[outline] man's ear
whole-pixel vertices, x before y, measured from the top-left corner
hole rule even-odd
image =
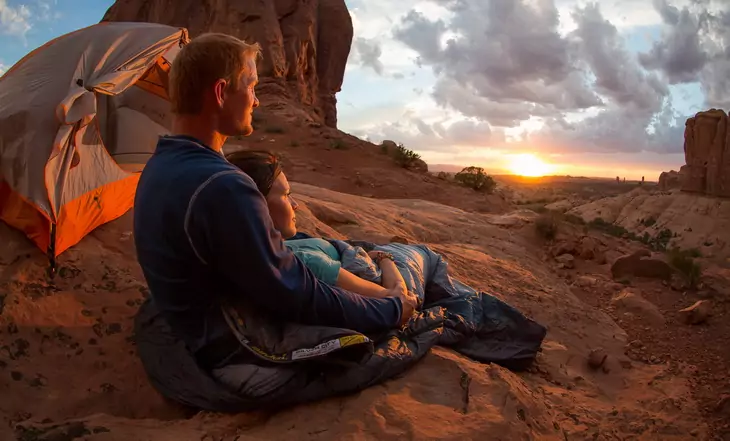
[[[223,107],[223,105],[225,98],[225,92],[227,85],[227,81],[223,79],[216,80],[214,87],[214,91],[216,103],[219,107]]]

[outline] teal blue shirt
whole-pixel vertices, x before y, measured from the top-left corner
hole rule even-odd
[[[323,239],[317,238],[285,240],[283,244],[288,248],[311,270],[318,279],[330,285],[335,286],[338,278],[339,271],[341,267],[340,256],[336,248],[329,242]]]

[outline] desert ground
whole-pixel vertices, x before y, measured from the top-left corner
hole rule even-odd
[[[136,352],[133,322],[140,304],[150,295],[135,256],[131,212],[98,228],[59,257],[55,276],[48,274],[48,258],[21,233],[0,222],[0,416],[0,441],[221,440],[555,440],[730,441],[730,182],[724,181],[730,166],[718,127],[727,127],[727,116],[713,111],[687,125],[687,164],[674,174],[681,186],[655,175],[644,183],[562,176],[536,178],[496,175],[494,191],[477,191],[416,161],[401,161],[395,151],[337,130],[336,94],[341,87],[353,34],[349,13],[343,0],[312,2],[181,2],[172,8],[167,0],[127,0],[114,2],[103,21],[148,21],[187,27],[192,37],[211,29],[255,37],[266,44],[257,92],[261,100],[251,137],[230,140],[223,150],[268,149],[280,156],[299,205],[298,228],[315,236],[426,244],[445,257],[454,276],[477,289],[499,297],[547,327],[548,332],[536,361],[528,371],[517,373],[494,364],[480,364],[448,348],[437,347],[405,374],[360,392],[273,412],[253,412],[229,415],[184,408],[163,398],[149,383]],[[717,147],[695,148],[692,141],[719,140]]]
[[[4,439],[40,440],[335,439],[543,439],[648,440],[725,439],[730,433],[728,326],[729,266],[719,257],[697,257],[703,273],[691,283],[679,269],[667,280],[636,276],[615,262],[641,249],[657,260],[669,262],[668,254],[624,227],[612,229],[588,219],[602,205],[618,212],[635,198],[702,197],[662,192],[653,186],[582,179],[496,177],[499,185],[493,194],[484,194],[429,174],[406,170],[375,146],[329,128],[285,126],[275,132],[260,127],[252,137],[233,142],[226,148],[268,148],[282,155],[301,209],[300,229],[324,237],[363,239],[384,243],[396,236],[413,243],[425,243],[446,257],[454,275],[474,287],[499,296],[548,327],[548,335],[535,365],[529,372],[517,374],[498,366],[479,364],[445,348],[437,348],[407,374],[359,393],[268,414],[221,415],[181,408],[164,400],[149,384],[135,352],[132,322],[137,306],[149,294],[134,255],[130,214],[102,227],[60,257],[56,278],[48,278],[46,257],[23,236],[2,224],[0,234],[5,245],[0,256],[0,370],[2,374],[0,406]],[[670,211],[651,208],[657,223],[681,222]],[[703,300],[699,318],[681,310]],[[466,399],[461,376],[472,378]],[[571,204],[550,210],[550,205],[567,199]],[[605,224],[617,222],[604,214]]]

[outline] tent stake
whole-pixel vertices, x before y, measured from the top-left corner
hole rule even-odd
[[[56,223],[51,225],[50,238],[50,242],[48,247],[47,254],[49,261],[48,276],[53,280],[55,277],[57,265],[55,254]]]

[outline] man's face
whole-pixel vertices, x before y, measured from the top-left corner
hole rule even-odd
[[[219,124],[219,129],[223,135],[230,136],[248,136],[253,132],[252,121],[252,113],[254,108],[258,107],[259,103],[254,90],[258,82],[258,78],[255,61],[249,58],[245,72],[239,76],[237,89],[230,86],[226,89],[222,105]]]

